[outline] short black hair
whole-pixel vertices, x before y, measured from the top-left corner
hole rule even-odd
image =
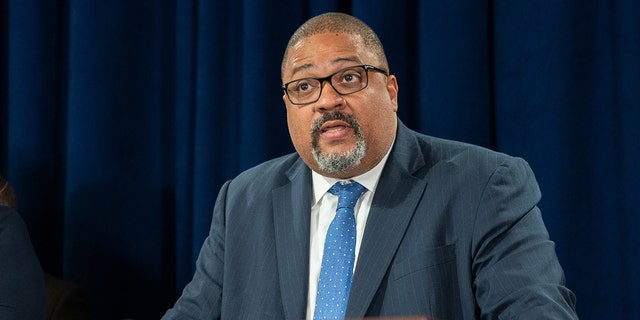
[[[288,42],[283,58],[281,68],[281,75],[284,76],[284,70],[285,64],[288,59],[289,50],[302,39],[314,35],[322,33],[342,33],[361,36],[364,44],[374,55],[378,57],[380,65],[378,67],[388,70],[388,62],[382,44],[377,35],[370,26],[357,18],[347,14],[334,12],[329,12],[314,17],[308,20],[295,31]]]

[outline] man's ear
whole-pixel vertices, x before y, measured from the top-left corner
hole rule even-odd
[[[397,78],[393,75],[389,75],[387,78],[387,82],[386,87],[391,101],[393,102],[394,106],[394,111],[397,112],[398,106],[398,94],[399,86],[398,88]]]

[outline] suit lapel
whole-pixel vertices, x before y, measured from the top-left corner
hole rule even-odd
[[[283,305],[286,319],[299,319],[304,318],[306,311],[308,284],[308,268],[311,196],[311,188],[312,184],[309,171],[300,158],[287,173],[290,183],[272,191],[276,245],[276,252]]]
[[[406,127],[399,122],[398,134],[394,147],[379,181],[369,214],[354,276],[346,315],[350,318],[359,318],[364,317],[375,294],[388,269],[426,187],[427,182],[412,175],[418,170],[424,167],[425,163],[421,153],[417,149],[417,145],[413,136]]]

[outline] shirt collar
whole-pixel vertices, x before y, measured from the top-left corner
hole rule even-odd
[[[384,157],[375,167],[361,175],[349,179],[357,182],[364,186],[368,191],[375,192],[376,187],[393,145],[393,143]],[[315,205],[330,188],[337,182],[343,180],[323,176],[312,170],[313,191],[314,197],[311,205]]]

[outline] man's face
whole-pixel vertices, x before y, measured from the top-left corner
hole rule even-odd
[[[328,81],[322,84],[322,91],[318,101],[304,105],[293,105],[285,93],[283,97],[287,110],[287,118],[289,130],[294,147],[308,166],[323,175],[343,179],[359,175],[373,168],[384,156],[394,140],[397,124],[397,94],[398,88],[395,76],[387,76],[380,72],[368,70],[368,86],[360,91],[346,95],[338,94]],[[290,49],[283,73],[283,83],[303,78],[318,78],[325,77],[345,68],[366,64],[381,67],[378,58],[365,48],[360,37],[342,33],[322,33],[302,39]]]

